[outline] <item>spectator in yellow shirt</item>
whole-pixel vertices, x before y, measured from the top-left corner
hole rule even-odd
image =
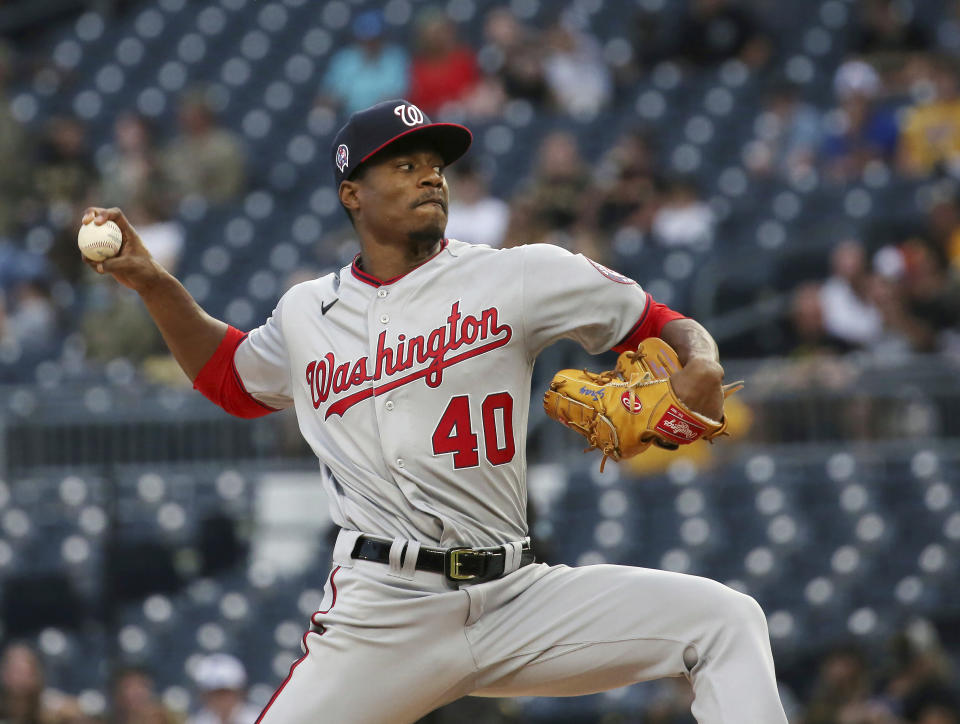
[[[911,175],[926,175],[943,166],[960,165],[960,94],[958,86],[957,70],[949,60],[941,59],[932,61],[928,77],[931,82],[931,99],[908,109],[901,131],[900,158],[901,171]]]

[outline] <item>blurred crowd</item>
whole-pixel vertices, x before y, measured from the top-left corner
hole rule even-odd
[[[905,177],[937,177],[925,217],[914,222],[891,241],[889,229],[859,238],[838,238],[829,251],[829,272],[825,278],[805,281],[793,289],[789,349],[796,355],[864,350],[893,360],[915,352],[960,353],[960,221],[956,167],[960,145],[960,100],[956,62],[948,56],[908,55],[895,62],[883,55],[874,65],[859,59],[844,63],[835,74],[836,105],[820,124],[789,89],[771,96],[770,111],[790,120],[775,141],[757,142],[752,165],[766,173],[779,163],[786,174],[803,174],[819,158],[825,173],[840,184],[889,167]],[[917,97],[917,102],[896,107],[889,97]],[[902,35],[916,41],[917,30]],[[882,75],[883,63],[890,63],[891,70]]]
[[[126,356],[138,362],[163,352],[162,341],[134,296],[115,285],[94,284],[94,275],[82,263],[75,240],[80,217],[87,206],[121,206],[156,259],[175,274],[185,245],[184,230],[176,219],[177,209],[185,200],[201,198],[213,205],[236,199],[246,186],[245,152],[241,139],[218,123],[208,100],[201,91],[190,91],[181,98],[177,128],[163,143],[149,119],[131,110],[113,119],[113,141],[95,153],[88,141],[88,128],[75,116],[57,116],[28,127],[17,123],[3,90],[17,66],[9,45],[0,45],[0,258],[0,360],[34,362],[56,354],[66,334],[78,334],[87,358],[98,363]],[[108,315],[111,321],[109,334],[102,320]]]
[[[790,724],[960,724],[960,691],[955,664],[943,649],[937,628],[926,619],[911,619],[877,651],[852,642],[839,644],[818,658],[805,660],[790,681],[782,681],[781,689]],[[37,651],[25,642],[13,642],[0,653],[0,724],[254,724],[261,708],[248,700],[246,674],[243,663],[231,654],[217,653],[197,657],[188,694],[182,687],[177,695],[161,694],[150,670],[136,665],[120,667],[111,678],[109,696],[67,695],[45,678],[43,662]],[[687,680],[677,679],[644,684],[648,703],[642,712],[623,704],[602,717],[603,724],[694,724],[689,711],[692,694]],[[479,724],[506,724],[531,720],[517,701],[468,699],[436,711],[419,724],[451,724],[469,721]],[[583,724],[602,721],[589,714]]]
[[[766,87],[754,124],[755,136],[743,149],[743,169],[756,180],[776,179],[842,187],[879,175],[942,180],[925,220],[893,240],[869,238],[817,240],[834,245],[829,276],[792,283],[782,331],[766,353],[803,355],[861,350],[882,354],[957,350],[960,250],[960,85],[960,2],[948,2],[951,10],[934,31],[914,23],[907,3],[890,0],[860,0],[848,55],[833,72],[833,107],[816,106],[778,67],[778,47],[749,1],[689,0],[685,13],[675,17],[640,7],[629,20],[629,47],[604,46],[568,13],[541,29],[521,20],[507,7],[492,7],[482,18],[481,43],[463,41],[458,24],[440,8],[424,7],[413,17],[408,43],[395,41],[379,9],[359,13],[317,80],[315,110],[340,117],[385,98],[406,97],[436,118],[491,119],[525,108],[560,117],[589,119],[618,105],[638,80],[665,66],[687,74],[733,62]],[[159,127],[133,108],[113,118],[113,141],[93,149],[84,122],[70,115],[19,122],[7,88],[24,78],[69,75],[54,60],[32,57],[29,49],[2,42],[0,60],[0,361],[33,361],[53,356],[69,334],[90,363],[125,358],[138,365],[164,350],[137,300],[125,290],[96,282],[81,263],[72,241],[83,209],[88,205],[121,206],[158,259],[175,274],[187,241],[177,217],[186,204],[230,205],[257,184],[243,138],[226,128],[202,79],[181,96],[176,127]],[[658,127],[637,122],[588,158],[574,134],[561,130],[545,132],[531,151],[531,164],[513,190],[492,189],[485,157],[479,151],[451,169],[450,236],[495,246],[550,241],[610,263],[641,247],[700,251],[725,245],[721,214],[702,190],[704,179],[675,173],[658,152]],[[318,257],[330,258],[328,246],[349,230],[317,238]],[[107,313],[113,321],[108,334],[100,322]]]
[[[149,669],[136,665],[122,666],[112,674],[108,701],[96,692],[93,701],[64,693],[56,688],[56,682],[47,681],[42,661],[36,650],[24,641],[8,644],[0,656],[0,724],[253,724],[262,709],[247,701],[247,678],[244,666],[236,657],[222,652],[199,657],[192,674],[193,707],[188,711],[165,704],[158,693],[153,675]]]
[[[316,107],[342,116],[388,97],[407,97],[433,117],[500,118],[515,101],[557,116],[588,118],[614,106],[638,79],[667,63],[689,72],[734,61],[758,76],[768,89],[755,122],[755,138],[744,148],[743,166],[755,178],[797,179],[813,173],[825,184],[848,185],[871,173],[943,178],[942,192],[931,206],[927,225],[877,249],[874,239],[835,239],[830,275],[792,288],[786,327],[775,353],[800,355],[858,349],[881,353],[956,350],[960,308],[960,210],[955,179],[960,177],[960,101],[957,66],[960,55],[960,1],[932,34],[912,21],[905,4],[891,0],[861,0],[849,56],[834,73],[835,106],[823,109],[809,103],[802,88],[776,71],[777,44],[749,3],[730,0],[689,0],[687,12],[667,23],[659,12],[641,9],[630,19],[632,47],[607,49],[567,14],[541,30],[521,21],[508,7],[493,7],[482,19],[482,42],[475,47],[461,39],[458,24],[442,9],[426,7],[414,17],[409,43],[392,41],[382,13],[371,9],[353,19],[350,38],[332,53],[317,86]],[[122,206],[158,260],[175,273],[187,242],[176,215],[184,203],[229,204],[253,185],[243,139],[224,127],[202,85],[189,89],[180,100],[177,128],[155,128],[150,120],[132,109],[113,119],[113,142],[93,150],[82,120],[66,115],[21,125],[4,90],[20,73],[63,72],[9,43],[0,49],[0,359],[40,359],[54,354],[66,335],[77,332],[86,358],[103,363],[122,356],[138,364],[164,349],[136,300],[113,285],[93,284],[72,242],[82,209],[89,205]],[[508,197],[489,186],[489,174],[479,153],[452,169],[449,235],[495,246],[548,241],[610,263],[618,243],[699,250],[724,245],[716,209],[702,193],[696,177],[674,174],[657,152],[657,128],[639,123],[611,140],[599,158],[586,158],[573,133],[549,131],[540,138],[526,177]],[[109,334],[100,322],[107,313],[114,320]]]

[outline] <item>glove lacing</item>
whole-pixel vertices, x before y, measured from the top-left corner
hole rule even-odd
[[[638,373],[634,372],[629,380],[625,379],[616,368],[598,373],[585,369],[582,370],[585,376],[593,382],[602,385],[611,385],[619,387],[628,386],[635,386],[638,382],[645,381],[645,378]],[[634,351],[627,351],[623,354],[629,359],[631,364],[635,364],[639,361],[643,360],[647,355],[641,348]]]
[[[588,440],[590,447],[584,449],[582,453],[588,453],[595,449],[602,451],[602,457],[600,467],[600,471],[602,474],[607,458],[618,455],[616,448],[613,443],[608,440],[604,443],[600,438],[598,429],[600,424],[600,417],[595,417],[590,429],[590,433]]]
[[[622,379],[619,374],[615,369],[597,373],[592,372],[586,369],[582,369],[584,374],[590,381],[600,385],[616,384],[615,379],[622,384]]]

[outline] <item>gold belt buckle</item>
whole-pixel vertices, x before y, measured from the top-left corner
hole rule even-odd
[[[455,581],[463,581],[472,580],[478,577],[477,574],[464,574],[460,572],[461,563],[460,556],[467,553],[481,553],[471,548],[455,548],[446,550],[446,574],[447,578]]]

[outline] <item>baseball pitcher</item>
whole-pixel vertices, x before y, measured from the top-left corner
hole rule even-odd
[[[250,418],[294,406],[302,434],[319,459],[333,519],[340,529],[322,605],[312,617],[302,639],[302,654],[257,721],[263,724],[402,724],[464,696],[571,696],[592,693],[660,677],[687,677],[694,691],[692,712],[699,724],[784,724],[764,612],[753,599],[707,578],[626,566],[549,566],[535,561],[526,526],[525,444],[532,368],[537,354],[559,338],[573,338],[591,353],[621,351],[616,370],[600,374],[560,371],[543,399],[549,414],[581,433],[607,457],[626,458],[653,444],[671,447],[722,434],[724,391],[716,343],[701,325],[654,301],[635,281],[553,245],[531,245],[499,250],[444,237],[449,199],[444,169],[467,151],[473,137],[465,126],[432,122],[415,106],[400,98],[354,113],[338,133],[329,153],[340,200],[360,239],[361,252],[348,267],[289,289],[264,324],[246,334],[206,314],[178,281],[153,260],[119,209],[88,208],[83,221],[118,223],[124,236],[118,256],[89,265],[139,293],[176,359],[199,391],[233,415]]]

